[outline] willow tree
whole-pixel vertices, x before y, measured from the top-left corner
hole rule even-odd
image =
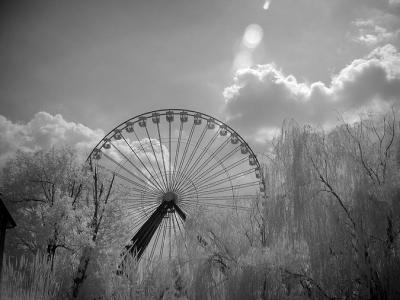
[[[399,276],[399,258],[398,253],[399,231],[399,192],[398,181],[400,172],[397,160],[399,149],[399,130],[395,111],[385,116],[369,116],[353,124],[343,124],[327,133],[307,127],[302,128],[293,123],[284,126],[282,134],[277,141],[266,172],[270,196],[267,205],[266,215],[269,243],[275,243],[280,239],[286,239],[292,247],[292,253],[298,252],[297,246],[305,243],[304,254],[307,258],[303,265],[296,268],[290,265],[282,271],[289,277],[297,278],[303,289],[316,298],[334,298],[339,297],[385,299],[397,297],[396,281]]]

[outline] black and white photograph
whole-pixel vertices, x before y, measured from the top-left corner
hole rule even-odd
[[[0,4],[0,300],[148,300],[393,300],[400,299],[400,0],[2,0]]]

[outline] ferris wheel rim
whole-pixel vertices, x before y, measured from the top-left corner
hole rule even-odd
[[[92,159],[93,152],[97,149],[102,147],[99,147],[106,138],[111,138],[115,135],[115,130],[122,130],[126,128],[126,124],[131,121],[136,119],[138,120],[132,124],[138,123],[140,117],[143,117],[155,113],[172,111],[189,112],[187,113],[198,114],[204,120],[213,119],[217,124],[221,125],[225,125],[227,130],[231,133],[235,133],[239,140],[244,143],[247,147],[249,151],[253,156],[255,160],[257,167],[261,168],[261,165],[258,160],[257,156],[243,137],[235,130],[230,126],[224,122],[208,114],[193,110],[188,109],[172,108],[166,108],[160,109],[150,111],[137,115],[126,120],[120,123],[107,133],[103,137],[93,148],[89,154],[86,160],[88,163]],[[159,115],[164,115],[163,113]]]
[[[131,194],[127,194],[127,198],[119,200],[130,200],[129,197],[140,201],[130,207],[139,218],[128,228],[134,230],[135,234],[131,240],[132,244],[126,246],[126,256],[133,249],[140,250],[139,259],[151,242],[154,235],[156,240],[151,249],[150,259],[152,259],[160,234],[164,248],[165,230],[169,228],[168,238],[177,237],[176,233],[171,234],[171,226],[183,224],[187,215],[191,215],[195,206],[199,203],[212,209],[219,209],[236,208],[236,210],[249,210],[247,201],[265,195],[265,183],[260,163],[255,153],[247,142],[239,133],[226,123],[208,114],[193,110],[176,108],[166,108],[150,111],[136,115],[120,123],[103,136],[93,148],[86,160],[92,169],[94,161],[98,161],[102,155],[122,170],[129,171],[128,161],[133,164],[117,147],[117,140],[124,141],[146,169],[151,183],[141,190],[144,182],[141,174],[136,173],[137,182],[131,181],[134,186]],[[205,121],[202,126],[202,134],[211,128],[212,136],[206,145],[202,135],[191,143],[192,138],[185,129],[184,139],[180,140],[183,124],[189,121],[188,116],[191,121],[191,131],[202,122],[196,123],[197,117]],[[125,138],[125,132],[136,135],[136,140],[146,156],[152,149],[155,159],[155,163],[149,160],[144,164],[135,152],[134,148],[139,146],[131,146]],[[169,152],[171,149],[171,141],[177,144],[173,171],[171,165],[172,156],[168,151],[169,165],[167,173],[163,150],[164,144]],[[169,126],[162,128],[169,131],[169,138],[160,136],[160,116],[165,116]],[[126,159],[123,163],[113,160],[107,151],[114,148]],[[249,175],[256,170],[256,180],[231,183],[241,176]],[[154,220],[150,239],[145,242],[149,233],[142,231],[151,217]],[[135,124],[147,131],[147,137],[142,135],[145,139],[140,139],[133,128]],[[172,122],[174,128],[180,127],[179,138],[171,139],[171,126]],[[224,136],[223,142],[215,145],[217,149],[210,147],[218,136]],[[220,157],[214,154],[227,146],[229,152]],[[237,158],[239,152],[246,155],[233,163],[229,160],[231,156]],[[99,167],[113,174],[122,175],[98,163]],[[153,133],[150,138],[148,130],[155,129],[157,125],[158,137]],[[160,168],[157,156],[154,152],[153,143],[157,150],[158,155],[162,164]],[[182,143],[183,156],[178,159],[180,143]],[[252,190],[255,185],[260,185],[260,194]],[[247,159],[250,163],[250,167],[241,168]],[[178,219],[182,219],[171,222],[163,219],[168,218]],[[232,170],[240,165],[240,170]],[[218,168],[211,169],[210,167],[218,165]],[[148,153],[144,150],[143,145],[148,149]],[[176,164],[177,157],[179,162],[179,168]],[[156,162],[158,168],[152,168]],[[145,178],[145,174],[137,169]],[[222,179],[215,180],[220,175]],[[187,153],[189,158],[184,160]],[[180,215],[178,208],[184,216]],[[161,247],[160,258],[163,251]],[[154,198],[150,202],[149,197]],[[244,206],[238,206],[242,202]],[[160,219],[161,214],[165,215]],[[140,193],[142,198],[138,198]],[[196,198],[197,202],[192,201]],[[170,181],[168,186],[168,177]]]

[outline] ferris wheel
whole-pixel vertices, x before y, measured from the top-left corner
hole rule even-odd
[[[114,176],[117,199],[123,206],[123,216],[129,225],[127,229],[126,245],[123,253],[124,259],[130,254],[138,260],[143,259],[149,261],[171,257],[174,253],[177,239],[183,236],[185,220],[199,211],[222,213],[230,210],[245,211],[250,209],[251,201],[263,195],[265,191],[265,185],[260,164],[251,148],[239,134],[226,124],[209,115],[195,111],[179,109],[162,109],[141,114],[121,123],[109,132],[94,148],[88,158],[91,164],[109,176]]]

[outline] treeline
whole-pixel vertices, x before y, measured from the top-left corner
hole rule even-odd
[[[119,217],[121,207],[115,197],[116,186],[112,178],[105,178],[96,170],[90,170],[77,164],[73,153],[66,149],[17,154],[4,168],[1,192],[19,226],[7,235],[6,259],[1,293],[11,299],[59,299],[65,298],[96,299],[400,299],[400,126],[398,113],[393,111],[385,115],[370,115],[353,124],[345,123],[327,132],[307,126],[299,126],[293,121],[283,123],[281,134],[274,140],[272,149],[263,156],[267,196],[252,200],[250,212],[231,211],[224,215],[206,214],[200,211],[185,223],[186,237],[177,243],[178,256],[170,262],[158,263],[147,269],[133,262],[127,265],[123,276],[115,273],[128,225]]]

